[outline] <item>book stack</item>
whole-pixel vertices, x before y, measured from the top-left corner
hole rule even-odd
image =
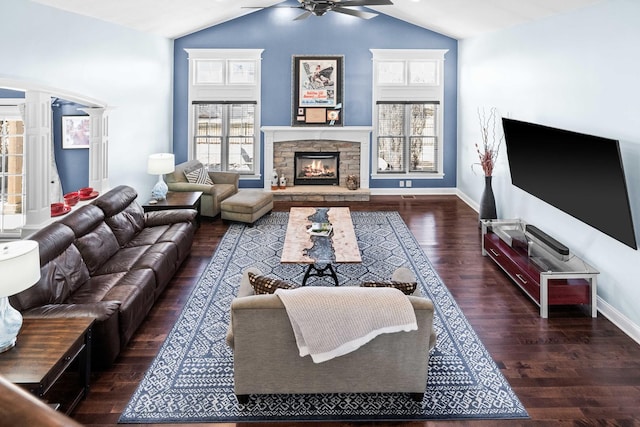
[[[315,236],[329,236],[332,230],[332,226],[331,223],[325,222],[320,223],[316,222],[315,221],[307,231],[312,235]]]

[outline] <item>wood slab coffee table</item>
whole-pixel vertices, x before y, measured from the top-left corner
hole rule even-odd
[[[302,285],[305,285],[310,276],[332,276],[336,286],[340,285],[332,263],[361,263],[362,261],[351,217],[349,208],[343,207],[319,208],[307,207],[295,208],[290,208],[289,219],[280,263],[309,264],[308,268],[303,279]],[[314,222],[329,222],[333,228],[329,236],[314,236],[307,231]]]

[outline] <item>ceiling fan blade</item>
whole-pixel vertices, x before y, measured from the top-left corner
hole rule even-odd
[[[298,17],[294,18],[294,21],[301,20],[303,20],[309,17],[312,13],[311,11],[305,11],[305,12],[299,15]]]
[[[332,11],[349,15],[364,19],[370,19],[375,17],[379,15],[375,13],[366,12],[358,10],[353,9],[349,9],[341,6],[337,6],[332,9]]]
[[[271,6],[243,6],[240,8],[253,9],[261,9],[280,8],[300,8],[300,6],[280,5],[273,5]]]
[[[335,4],[338,7],[363,6],[376,6],[389,5],[393,5],[392,1],[388,0],[346,0],[344,1],[336,1]]]

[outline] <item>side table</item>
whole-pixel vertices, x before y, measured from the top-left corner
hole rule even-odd
[[[150,200],[141,205],[145,212],[175,209],[193,209],[197,210],[196,222],[199,227],[200,223],[200,209],[202,192],[198,191],[192,192],[184,191],[186,192],[177,192],[169,191],[166,196],[165,200],[154,202],[156,201]]]
[[[0,375],[27,390],[67,414],[71,413],[80,400],[87,395],[90,385],[91,359],[91,334],[94,318],[30,318],[24,319],[22,328],[18,334],[16,346],[10,350],[0,354]]]

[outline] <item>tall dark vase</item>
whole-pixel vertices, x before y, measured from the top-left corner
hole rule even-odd
[[[497,219],[496,206],[494,194],[492,188],[492,176],[485,176],[485,186],[480,202],[480,207],[479,216],[480,220],[487,219]]]

